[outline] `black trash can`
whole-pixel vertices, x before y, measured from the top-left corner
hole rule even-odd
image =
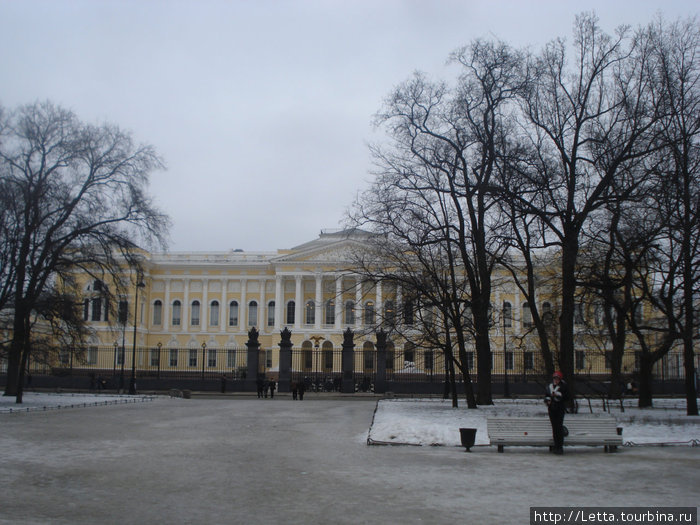
[[[475,445],[475,438],[477,429],[473,428],[460,428],[459,430],[460,432],[461,444],[465,447],[467,452],[470,452],[470,448]]]

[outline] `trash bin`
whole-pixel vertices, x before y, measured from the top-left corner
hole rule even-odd
[[[460,428],[459,430],[460,432],[461,444],[465,447],[467,452],[470,452],[470,448],[475,445],[475,438],[477,429],[473,428]]]

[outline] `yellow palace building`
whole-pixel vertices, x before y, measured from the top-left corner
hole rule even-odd
[[[105,284],[97,280],[83,280],[83,315],[93,332],[82,350],[67,348],[60,352],[57,366],[50,365],[52,375],[108,376],[122,387],[132,368],[142,385],[151,378],[159,380],[158,387],[167,379],[206,379],[255,380],[251,374],[276,378],[280,368],[291,372],[291,380],[311,379],[327,387],[351,370],[358,388],[369,389],[378,369],[386,367],[387,380],[403,378],[416,382],[442,383],[445,372],[442,351],[420,347],[389,333],[385,356],[378,361],[377,331],[383,319],[400,315],[404,325],[411,325],[400,287],[368,283],[352,269],[352,262],[369,234],[358,230],[322,231],[318,238],[293,248],[271,252],[221,252],[143,253],[143,275],[123,276],[128,295],[115,297],[119,304],[106,304]],[[493,292],[492,365],[495,383],[537,382],[544,372],[528,306],[506,270],[501,267],[495,271]],[[576,373],[604,379],[608,372],[606,337],[592,337],[591,326],[602,325],[594,306],[581,306],[577,316],[578,329],[575,362]],[[672,351],[657,367],[657,378],[679,379],[683,369],[680,351]],[[537,302],[543,315],[557,315],[556,293],[543,285]],[[639,363],[632,345],[623,360],[623,373],[631,377]],[[281,331],[292,332],[288,343],[293,349],[291,363],[282,363]],[[353,331],[352,361],[347,362],[343,349],[347,330]],[[34,362],[30,368],[37,376],[47,372],[47,363]],[[258,345],[252,354],[247,343],[253,330]],[[467,352],[468,366],[473,371],[477,365],[473,352]],[[251,355],[258,365],[251,368]]]

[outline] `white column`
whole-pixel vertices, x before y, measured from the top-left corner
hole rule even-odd
[[[315,301],[315,328],[320,329],[322,320],[321,315],[323,312],[323,306],[322,283],[322,273],[317,273],[315,277],[316,286]]]
[[[190,331],[190,319],[191,311],[189,301],[189,278],[184,278],[184,290],[181,320],[181,325],[180,329],[183,331]]]
[[[172,308],[170,302],[170,278],[167,278],[165,282],[165,296],[163,308],[163,317],[162,321],[163,331],[166,332],[169,330],[169,326],[170,320],[172,313]]]
[[[247,331],[248,327],[247,322],[247,318],[248,308],[246,294],[247,296],[247,279],[243,278],[241,280],[241,303],[239,306],[239,328],[243,331]]]
[[[362,281],[359,275],[356,279],[356,326],[361,326],[363,323],[363,312],[364,310],[362,304]]]
[[[225,332],[226,330],[227,322],[228,318],[227,293],[227,280],[222,278],[221,283],[221,303],[219,311],[219,332]]]
[[[285,323],[282,322],[282,314],[283,310],[282,305],[284,300],[282,291],[283,289],[283,278],[280,274],[275,277],[275,321],[274,328],[277,332]]]
[[[200,327],[202,332],[207,332],[209,327],[210,322],[209,318],[210,312],[208,301],[208,293],[209,279],[202,279],[202,303],[200,314]]]
[[[343,315],[343,300],[342,291],[343,275],[339,273],[336,277],[336,285],[335,302],[336,306],[335,313],[335,325],[336,329],[342,329]]]
[[[295,275],[295,318],[294,327],[296,331],[300,330],[302,317],[304,311],[303,298],[303,281],[301,275]]]
[[[266,296],[266,285],[267,281],[264,279],[259,279],[260,291],[260,305],[258,309],[258,328],[260,332],[267,331],[267,306],[265,298]]]

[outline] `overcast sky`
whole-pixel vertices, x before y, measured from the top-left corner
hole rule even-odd
[[[369,185],[371,164],[367,144],[381,138],[372,127],[372,118],[391,89],[418,69],[435,78],[452,79],[455,71],[445,63],[450,52],[476,38],[500,38],[516,46],[538,48],[556,36],[569,37],[576,12],[595,10],[603,27],[611,32],[618,24],[644,25],[660,12],[669,20],[698,14],[697,1],[606,0],[602,1],[400,0],[198,1],[0,0],[0,103],[7,108],[47,99],[76,112],[85,122],[112,122],[131,132],[138,141],[153,144],[166,163],[168,170],[152,174],[151,191],[157,203],[172,219],[170,251],[277,250],[315,239],[321,229],[338,227],[357,192]]]

